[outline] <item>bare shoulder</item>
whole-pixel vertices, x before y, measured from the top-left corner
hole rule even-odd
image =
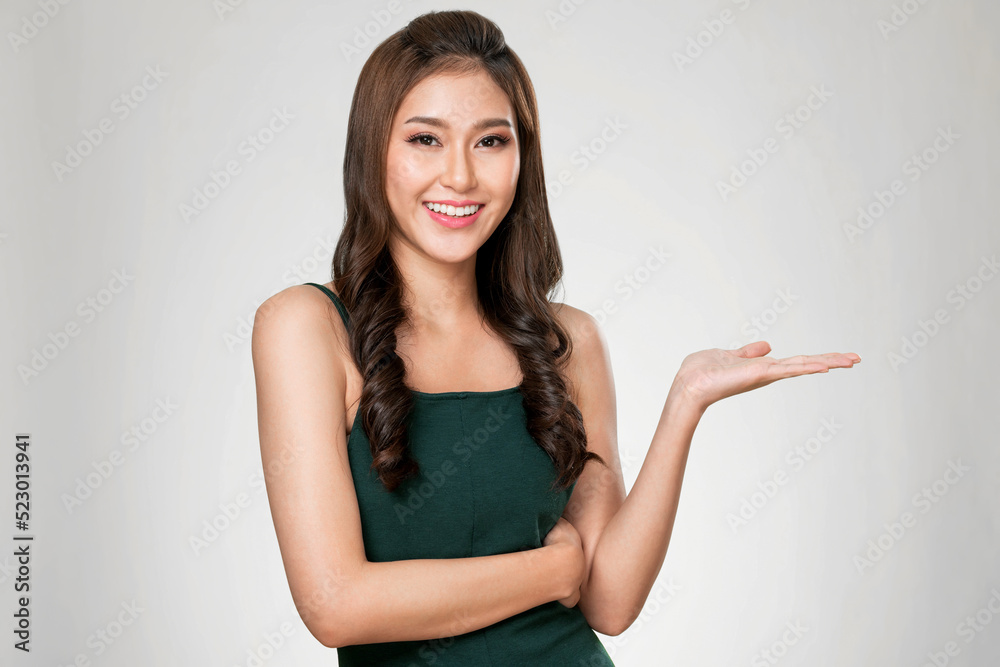
[[[577,361],[577,352],[581,353],[579,361],[586,361],[586,358],[594,354],[600,354],[602,348],[605,344],[603,329],[595,317],[586,311],[564,303],[552,303],[553,310],[558,321],[572,340],[574,348],[573,361]]]
[[[254,320],[254,330],[268,331],[316,325],[330,321],[331,301],[322,291],[311,285],[302,284],[288,287],[278,292],[267,299],[257,308]]]
[[[314,286],[302,284],[288,287],[266,299],[255,312],[251,338],[251,355],[259,398],[266,397],[281,401],[312,401],[319,398],[329,406],[338,406],[332,413],[339,418],[346,409],[345,402],[348,389],[347,373],[349,353],[347,331],[329,297]]]
[[[262,355],[273,352],[275,347],[294,342],[315,355],[327,355],[339,360],[346,348],[346,331],[331,301],[322,291],[311,285],[302,284],[288,287],[266,299],[256,310],[253,325],[251,345],[252,354],[255,360]],[[342,368],[342,364],[338,362],[337,366]]]
[[[610,361],[604,332],[596,318],[588,312],[565,303],[552,303],[553,311],[557,320],[571,339],[573,349],[567,369],[571,383],[578,389],[580,385],[593,377],[594,370],[606,368],[610,371]],[[579,398],[578,392],[574,390],[574,398]]]

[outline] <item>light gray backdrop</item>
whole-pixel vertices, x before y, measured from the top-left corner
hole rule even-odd
[[[987,665],[1000,659],[1000,558],[997,352],[1000,234],[995,202],[1000,94],[999,6],[989,0],[608,2],[464,2],[497,22],[530,71],[539,97],[547,182],[566,267],[562,300],[593,313],[604,325],[616,374],[620,448],[627,488],[634,482],[677,366],[690,351],[766,339],[776,356],[853,350],[864,358],[855,369],[788,380],[711,406],[696,433],[668,557],[642,616],[626,634],[602,638],[618,665]],[[0,86],[2,330],[2,565],[4,665],[335,665],[335,654],[308,635],[292,604],[263,490],[249,336],[254,310],[265,298],[294,283],[325,282],[343,215],[341,169],[349,103],[361,65],[374,46],[418,13],[455,6],[424,0],[345,2],[9,0],[0,11]],[[13,650],[16,566],[14,535],[31,534],[31,654]],[[15,435],[31,434],[31,516],[26,532],[14,527]]]

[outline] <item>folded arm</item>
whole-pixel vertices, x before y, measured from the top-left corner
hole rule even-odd
[[[366,561],[357,499],[347,454],[345,410],[347,335],[325,296],[309,286],[294,286],[270,298],[257,310],[251,342],[257,397],[259,437],[267,494],[282,559],[294,602],[309,631],[323,644],[330,647],[358,644],[448,637],[485,627],[533,607],[570,596],[575,585],[565,572],[579,557],[564,545],[554,544],[516,553],[456,559],[419,559],[377,563]]]

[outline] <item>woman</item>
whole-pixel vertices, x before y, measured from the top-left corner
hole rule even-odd
[[[614,386],[606,343],[595,319],[579,309],[548,301],[563,272],[545,194],[536,103],[530,78],[496,25],[474,12],[448,11],[419,16],[376,48],[360,73],[350,112],[344,167],[346,220],[335,251],[332,283],[293,286],[269,298],[257,311],[252,340],[261,448],[269,503],[293,600],[310,632],[326,646],[337,647],[340,665],[613,665],[594,631],[617,636],[636,619],[662,565],[674,521],[689,444],[701,415],[712,402],[789,377],[854,365],[856,354],[830,354],[773,360],[764,341],[734,351],[706,350],[686,357],[670,388],[652,444],[627,499],[617,453]]]

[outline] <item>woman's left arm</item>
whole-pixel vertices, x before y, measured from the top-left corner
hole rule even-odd
[[[687,355],[671,385],[654,436],[631,491],[626,495],[618,453],[615,391],[608,348],[599,324],[590,314],[574,309],[566,316],[573,339],[574,352],[568,371],[573,398],[583,416],[589,448],[608,462],[608,469],[595,462],[586,464],[563,515],[580,533],[587,567],[578,605],[591,627],[605,635],[619,635],[637,619],[664,561],[678,507],[682,480],[695,427],[709,405],[723,398],[754,389],[783,378],[853,366],[861,357],[836,353],[778,360],[763,356],[771,349],[763,340],[732,351],[713,349]]]

